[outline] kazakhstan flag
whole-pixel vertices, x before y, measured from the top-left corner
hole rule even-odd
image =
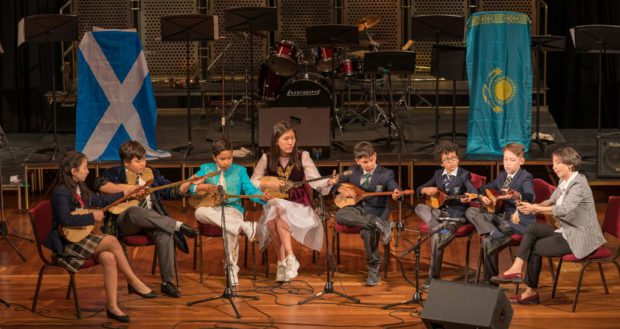
[[[530,145],[532,110],[532,73],[530,53],[530,20],[526,14],[511,12],[480,12],[472,15],[467,22],[467,68],[470,103],[467,149],[467,154],[502,154],[502,146],[513,142],[523,144],[527,153]]]

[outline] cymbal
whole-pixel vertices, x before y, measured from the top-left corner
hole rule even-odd
[[[372,27],[378,23],[380,22],[381,18],[380,16],[367,16],[358,21],[357,24],[359,33],[360,32],[361,32]]]

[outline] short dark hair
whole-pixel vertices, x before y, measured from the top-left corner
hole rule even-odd
[[[220,138],[215,140],[214,140],[212,144],[212,153],[214,157],[218,156],[221,152],[226,151],[232,151],[233,149],[232,144],[228,139],[224,138]]]
[[[571,170],[575,172],[581,170],[582,161],[581,157],[575,149],[569,146],[565,146],[567,147],[562,147],[557,149],[552,152],[552,156],[557,156],[560,160],[560,162],[571,167]]]
[[[373,146],[370,142],[365,141],[361,141],[354,146],[354,156],[356,160],[366,157],[370,158],[372,155],[376,153]]]
[[[434,156],[437,161],[441,161],[441,156],[444,154],[448,154],[453,152],[456,153],[457,157],[459,156],[459,146],[455,143],[450,140],[442,140],[435,146],[434,151]]]
[[[525,146],[519,143],[508,143],[510,144],[506,144],[503,148],[503,152],[507,150],[513,153],[517,156],[522,158],[524,156]]]
[[[142,159],[146,156],[146,151],[144,147],[139,142],[135,141],[126,141],[120,146],[119,153],[120,157],[123,162],[130,162],[133,158]]]

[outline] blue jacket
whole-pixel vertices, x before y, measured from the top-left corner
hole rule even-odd
[[[51,249],[57,255],[62,255],[64,251],[64,246],[70,243],[62,238],[58,230],[58,225],[69,226],[82,226],[93,225],[95,222],[92,214],[78,215],[73,215],[70,213],[81,206],[71,191],[64,185],[60,185],[53,190],[51,203],[53,212],[52,217],[52,229],[45,241],[45,246]],[[99,195],[94,193],[90,193],[90,199],[86,198],[82,190],[81,196],[86,209],[97,208],[101,208],[124,196],[122,192],[110,195]]]
[[[391,192],[400,188],[394,178],[394,174],[393,170],[381,166],[377,164],[370,181],[368,187],[363,190],[370,192]],[[374,196],[365,198],[362,201],[364,209],[382,219],[386,220],[390,210],[387,207],[387,201],[390,196]],[[337,194],[338,189],[342,183],[350,183],[360,188],[363,173],[363,169],[358,165],[348,167],[353,172],[348,176],[341,175],[338,182],[331,190],[334,195]]]
[[[262,195],[263,193],[252,184],[247,173],[247,169],[244,167],[233,163],[224,173],[226,184],[226,194],[239,195],[243,194],[248,195],[252,195],[257,194]],[[218,170],[215,163],[202,164],[196,175],[201,176],[214,172]],[[232,198],[228,200],[228,204],[237,209],[242,213],[245,213],[240,198]],[[219,177],[221,176],[217,175],[204,180],[204,183],[218,186]],[[252,198],[251,200],[258,203],[262,204],[266,203],[259,198]],[[190,189],[190,194],[196,194],[196,186],[192,185]]]
[[[458,167],[456,177],[452,179],[448,188],[445,192],[449,195],[461,195],[465,193],[477,193],[477,191],[471,182],[471,173],[465,169]],[[450,217],[456,218],[465,217],[465,212],[469,205],[469,204],[460,202],[460,200],[447,200],[441,208],[448,213]],[[433,177],[430,180],[416,188],[416,193],[418,197],[422,197],[421,189],[427,187],[435,187],[442,188],[443,180],[443,168],[435,170]]]
[[[532,203],[535,199],[535,194],[533,184],[533,177],[527,170],[520,168],[517,172],[508,186],[508,188],[516,191],[520,193],[523,200]],[[536,214],[525,214],[519,213],[520,220],[520,224],[515,224],[511,221],[509,221],[510,226],[518,233],[523,234],[526,227],[536,221]],[[506,171],[502,171],[494,181],[481,187],[478,192],[484,196],[485,189],[500,191],[508,175]],[[516,205],[514,199],[504,200],[504,209],[503,213],[510,218],[516,209]]]

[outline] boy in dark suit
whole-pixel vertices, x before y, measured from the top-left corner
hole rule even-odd
[[[440,275],[444,248],[455,238],[455,230],[466,222],[465,213],[470,201],[466,196],[459,199],[448,200],[436,210],[425,204],[418,204],[415,209],[415,213],[427,224],[430,233],[437,232],[431,236],[431,254],[429,274],[422,288],[428,289],[432,279],[438,279]],[[434,153],[442,168],[436,170],[433,177],[415,190],[419,198],[423,195],[432,196],[436,195],[440,189],[448,195],[462,195],[466,193],[477,193],[471,181],[471,175],[469,171],[459,167],[459,160],[458,145],[449,140],[443,140],[436,145]]]
[[[526,227],[536,221],[535,215],[516,212],[516,200],[521,200],[533,203],[535,196],[531,173],[520,167],[525,163],[524,154],[524,145],[512,143],[504,146],[503,165],[504,169],[493,182],[481,187],[479,191],[480,195],[479,199],[483,205],[491,205],[491,200],[485,196],[485,189],[505,192],[505,194],[495,197],[499,200],[504,200],[504,206],[502,211],[495,214],[484,212],[477,208],[472,207],[467,210],[466,216],[469,221],[474,224],[482,239],[483,249],[485,253],[483,261],[484,265],[484,282],[488,284],[491,277],[498,275],[498,253],[511,242],[511,234],[518,234],[522,235]],[[517,217],[512,218],[515,212]]]
[[[391,224],[388,220],[389,210],[387,206],[387,196],[366,197],[359,203],[353,206],[344,207],[336,212],[336,222],[341,225],[352,226],[361,228],[360,234],[364,242],[368,272],[368,277],[365,285],[374,286],[379,285],[379,274],[381,263],[381,257],[378,250],[379,234],[383,235],[382,243],[386,245],[390,242],[391,230]],[[341,185],[343,183],[349,183],[359,187],[365,191],[372,192],[378,192],[393,191],[391,197],[396,200],[400,197],[400,188],[394,179],[394,172],[377,164],[377,155],[371,143],[363,141],[354,146],[354,154],[357,165],[349,167],[352,172],[349,176],[340,176],[339,181],[332,190],[347,196],[355,197],[355,193],[351,189]]]

